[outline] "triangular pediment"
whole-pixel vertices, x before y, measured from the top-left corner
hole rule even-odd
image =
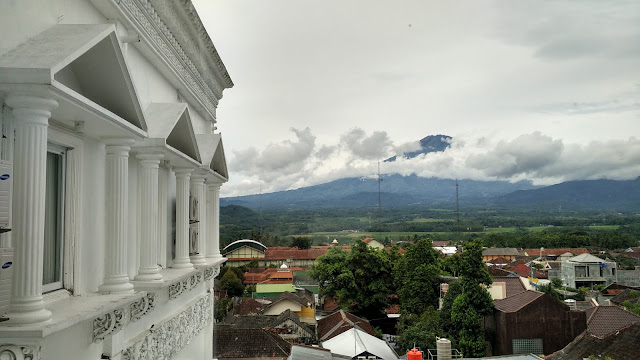
[[[182,103],[151,103],[146,110],[146,114],[149,121],[147,133],[150,139],[165,139],[167,145],[195,160],[201,163],[201,157],[188,109],[186,104]]]
[[[95,104],[138,128],[146,131],[147,127],[135,88],[115,31],[115,26],[111,24],[81,24],[67,25],[59,24],[53,26],[6,53],[0,56],[0,83],[21,84],[49,84],[68,92],[75,92]]]
[[[199,146],[203,167],[207,167],[226,179],[228,180],[228,174],[225,155],[224,154],[224,150],[222,145],[221,134],[200,134],[196,135]]]

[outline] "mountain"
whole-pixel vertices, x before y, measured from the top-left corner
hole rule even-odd
[[[635,180],[620,181],[614,180],[593,180],[571,181],[536,189],[519,191],[499,196],[494,199],[496,205],[519,207],[557,208],[559,207],[585,209],[613,210],[620,211],[629,210],[636,211],[640,209],[640,177]]]
[[[403,156],[407,158],[414,158],[422,154],[425,154],[433,152],[441,152],[446,150],[450,145],[452,137],[445,135],[440,134],[436,135],[430,135],[425,137],[419,141],[421,148],[418,150],[411,152],[407,152],[398,156]],[[397,159],[398,155],[385,159],[384,162],[392,162]]]
[[[232,205],[239,205],[251,208],[303,208],[322,207],[326,208],[337,207],[373,207],[378,205],[378,182],[376,178],[344,178],[327,183],[293,190],[262,194],[225,198],[221,199],[221,206]],[[386,207],[425,206],[450,206],[455,205],[456,193],[456,181],[451,179],[423,178],[415,175],[405,176],[397,174],[389,174],[382,177],[380,197],[382,205]],[[516,191],[537,188],[527,181],[523,181],[516,183],[511,183],[504,181],[485,181],[459,180],[459,198],[461,203],[483,203],[496,196],[503,195]]]

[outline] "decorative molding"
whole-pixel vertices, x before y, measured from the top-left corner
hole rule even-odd
[[[122,353],[122,360],[144,360],[167,359],[171,358],[190,343],[193,338],[213,320],[212,316],[213,300],[211,294],[206,294],[187,309],[170,319],[160,324],[157,324],[132,344],[127,347]]]
[[[172,300],[176,298],[182,294],[189,291],[204,281],[203,271],[198,271],[198,272],[175,283],[169,286],[169,299]]]
[[[153,44],[165,58],[171,66],[187,84],[190,89],[202,102],[212,114],[215,118],[215,113],[218,102],[218,98],[215,95],[191,60],[187,55],[177,40],[161,18],[149,0],[120,0],[115,2],[118,6],[128,14],[131,21],[136,23],[145,32],[149,39]],[[232,85],[231,80],[220,59],[218,65],[225,81]],[[214,85],[218,88],[215,89],[220,95],[222,90],[218,84]],[[217,52],[212,54],[219,59]]]
[[[141,317],[150,312],[155,308],[155,303],[156,293],[147,293],[147,295],[136,302],[130,304],[130,318],[132,322],[139,320]]]
[[[41,345],[12,345],[8,344],[6,345],[0,345],[0,359],[21,360],[41,360]]]
[[[103,315],[98,317],[93,320],[93,342],[98,342],[104,340],[106,337],[111,335],[129,323],[137,321],[150,312],[155,309],[156,293],[147,293],[145,296],[134,302],[113,310]]]
[[[109,335],[123,327],[128,321],[128,313],[125,308],[119,308],[105,314],[94,319],[93,324],[93,341],[96,342],[103,340]]]

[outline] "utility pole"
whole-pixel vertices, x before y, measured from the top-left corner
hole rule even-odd
[[[456,230],[457,236],[456,243],[458,243],[459,245],[460,239],[460,221],[459,202],[459,192],[458,179],[456,179],[456,204],[457,224],[457,232]]]
[[[382,179],[380,173],[380,160],[378,160],[377,166],[377,170],[378,200],[378,227],[379,233],[381,230],[381,185]],[[380,241],[382,240],[381,238]]]

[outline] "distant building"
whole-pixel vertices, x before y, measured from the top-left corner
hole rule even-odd
[[[366,238],[362,240],[365,243],[370,247],[377,249],[384,249],[385,247],[384,245],[373,238]]]
[[[213,353],[213,358],[220,360],[232,360],[236,359],[249,360],[287,360],[291,353],[292,344],[282,338],[275,333],[264,329],[254,329],[227,327],[220,327],[216,326],[214,330]]]
[[[556,277],[561,279],[565,285],[575,288],[582,287],[587,287],[591,288],[595,285],[609,285],[616,281],[616,263],[612,261],[608,261],[589,254],[582,254],[561,262],[559,270],[549,270],[548,275],[550,279]]]
[[[493,315],[486,318],[485,325],[495,333],[495,340],[493,346],[493,355],[526,354],[549,354],[562,348],[572,341],[575,337],[586,329],[587,325],[585,312],[571,311],[568,306],[554,299],[546,293],[528,290],[495,302],[495,307]]]
[[[515,260],[519,255],[518,250],[514,248],[488,248],[482,251],[483,261],[486,262],[501,257],[509,261]]]

